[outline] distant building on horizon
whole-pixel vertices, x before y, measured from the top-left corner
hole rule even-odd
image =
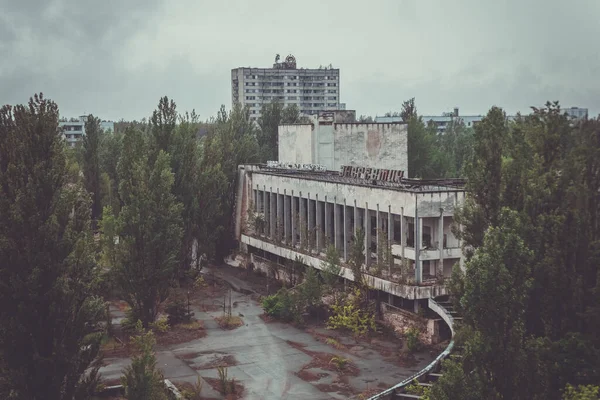
[[[312,69],[308,68],[298,68],[294,55],[288,55],[283,62],[279,62],[280,58],[278,54],[272,68],[263,68],[243,67],[231,69],[232,105],[238,104],[249,107],[251,120],[257,120],[260,116],[262,106],[277,100],[286,106],[295,104],[303,115],[313,115],[321,111],[332,111],[341,109],[340,98],[340,70],[329,66]]]
[[[87,115],[84,115],[77,118],[63,119],[59,122],[59,126],[63,131],[67,142],[70,147],[74,147],[81,142],[85,133],[85,123],[87,119]],[[114,121],[101,121],[101,127],[105,132],[109,131],[114,132]]]
[[[573,107],[569,108],[561,108],[561,112],[567,114],[569,117],[577,120],[586,119],[588,118],[588,109],[586,108]]]
[[[422,119],[425,124],[432,122],[436,126],[438,134],[444,134],[450,122],[455,121],[462,121],[467,128],[472,128],[485,117],[482,115],[459,115],[459,108],[455,106],[453,112],[444,113],[441,115],[423,115]],[[399,116],[375,116],[375,122],[380,123],[387,123],[402,122],[402,118]]]

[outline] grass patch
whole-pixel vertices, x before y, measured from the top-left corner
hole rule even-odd
[[[204,329],[204,325],[203,325],[202,321],[194,320],[194,321],[183,323],[178,324],[177,327],[187,330],[193,330]]]
[[[238,316],[228,315],[224,315],[219,317],[215,317],[215,319],[220,327],[223,329],[227,330],[231,330],[239,327],[243,325],[243,320]]]

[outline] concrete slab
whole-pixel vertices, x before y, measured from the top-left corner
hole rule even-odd
[[[236,365],[228,367],[228,376],[242,383],[245,388],[244,399],[286,399],[290,400],[348,398],[347,394],[322,392],[316,385],[333,383],[337,376],[336,372],[315,370],[329,375],[313,382],[303,381],[296,374],[313,359],[306,351],[336,354],[351,360],[361,372],[358,377],[348,377],[348,383],[359,392],[380,385],[391,386],[424,367],[431,359],[431,355],[423,355],[416,365],[406,369],[385,361],[379,353],[363,343],[357,344],[354,340],[340,337],[339,341],[356,347],[353,353],[342,351],[315,339],[311,334],[288,325],[276,322],[266,323],[258,316],[263,313],[260,305],[242,293],[232,292],[232,300],[235,304],[233,315],[242,314],[243,326],[230,332],[219,328],[213,317],[222,315],[222,312],[203,312],[197,307],[191,307],[196,317],[204,321],[207,336],[190,342],[159,349],[157,353],[158,364],[167,379],[195,383],[198,376],[205,378],[218,378],[217,368],[196,369],[221,356],[232,355],[235,359]],[[118,378],[123,368],[130,363],[128,359],[110,359],[102,370],[105,378]],[[380,348],[394,350],[394,344],[380,344]],[[220,397],[210,388],[213,393],[205,397]],[[330,331],[323,330],[322,334],[334,334]]]

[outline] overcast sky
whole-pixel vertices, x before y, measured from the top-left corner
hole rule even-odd
[[[559,100],[563,106],[588,107],[594,116],[600,112],[600,1],[476,0],[433,1],[423,0],[325,0],[319,1],[249,0],[0,0],[0,104],[24,103],[34,93],[40,91],[57,102],[64,117],[92,113],[104,119],[139,119],[149,116],[163,94],[175,99],[181,111],[194,109],[205,119],[215,114],[221,104],[231,107],[230,70],[238,66],[270,67],[276,54],[294,54],[300,67],[310,68],[331,64],[341,70],[340,99],[359,114],[376,115],[400,108],[402,101],[415,96],[419,114],[438,114],[459,105],[462,114],[483,114],[493,105],[504,107],[510,114],[550,100]]]

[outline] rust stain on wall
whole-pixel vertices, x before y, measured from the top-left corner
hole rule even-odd
[[[375,157],[379,154],[381,147],[381,138],[379,130],[368,130],[367,135],[367,139],[366,143],[367,151],[369,157]]]

